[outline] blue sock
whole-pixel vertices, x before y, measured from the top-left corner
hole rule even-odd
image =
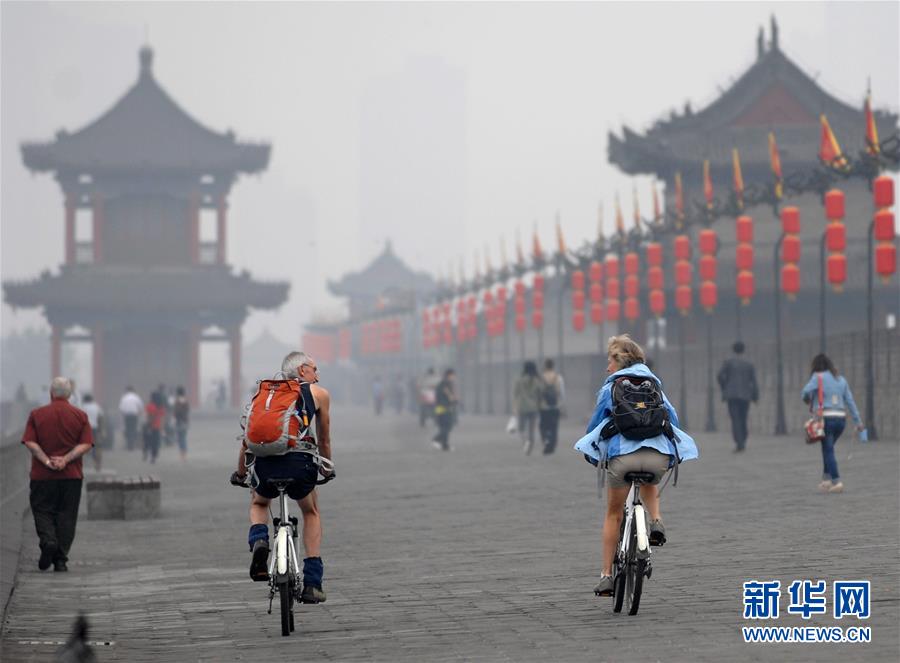
[[[308,585],[321,587],[322,583],[324,568],[321,557],[309,557],[304,559],[303,578],[304,585]]]
[[[269,538],[268,533],[268,528],[266,524],[255,524],[250,527],[248,538],[248,542],[251,552],[256,541],[261,540],[268,542]]]

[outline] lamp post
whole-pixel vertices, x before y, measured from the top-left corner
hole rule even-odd
[[[774,268],[775,337],[776,341],[776,396],[775,435],[786,435],[787,431],[785,418],[784,401],[782,330],[781,321],[781,289],[782,285],[780,277],[781,271],[779,264],[779,260],[782,244],[786,235],[783,231],[775,245],[773,262]]]

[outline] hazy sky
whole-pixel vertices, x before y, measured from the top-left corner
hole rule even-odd
[[[898,3],[734,3],[217,3],[20,3],[2,2],[2,277],[36,277],[43,269],[55,269],[63,258],[63,211],[61,191],[50,175],[31,176],[22,164],[19,146],[22,140],[49,140],[60,127],[77,130],[106,110],[137,80],[137,51],[146,39],[155,50],[155,77],[188,113],[215,130],[233,128],[241,139],[270,141],[274,148],[267,172],[238,181],[230,200],[228,261],[260,278],[292,280],[292,300],[278,313],[253,313],[244,332],[251,341],[266,326],[286,341],[296,341],[311,309],[326,312],[340,308],[325,290],[325,281],[362,266],[381,250],[380,239],[360,241],[361,109],[366,96],[426,57],[459,74],[463,82],[462,127],[465,145],[459,193],[439,188],[462,211],[456,232],[469,271],[474,252],[487,246],[496,265],[502,235],[511,251],[516,228],[528,235],[536,221],[545,246],[553,242],[553,216],[559,210],[567,239],[574,244],[595,233],[597,204],[603,200],[610,222],[614,191],[620,190],[628,219],[633,182],[606,162],[606,132],[625,124],[641,130],[687,100],[700,110],[754,62],[758,28],[776,12],[782,49],[831,93],[854,105],[861,103],[869,76],[876,106],[897,109],[900,18]],[[401,209],[405,240],[397,246],[415,269],[444,270],[461,258],[429,239],[427,210]],[[12,312],[3,305],[2,332],[44,325],[37,313]],[[648,180],[639,180],[641,205],[650,207]],[[418,146],[400,144],[397,153],[415,154]],[[295,234],[296,247],[284,246],[283,237]]]

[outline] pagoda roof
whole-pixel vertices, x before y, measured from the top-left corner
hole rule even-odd
[[[361,296],[374,298],[388,293],[400,291],[426,293],[431,291],[436,287],[433,278],[425,272],[415,272],[395,255],[390,241],[387,241],[383,252],[361,271],[347,274],[338,281],[329,281],[327,285],[331,294],[348,297]]]
[[[213,310],[242,307],[274,310],[286,301],[289,288],[288,282],[264,282],[253,280],[247,271],[234,275],[228,266],[156,267],[149,269],[128,266],[108,265],[64,265],[59,274],[53,275],[46,271],[36,279],[28,281],[5,281],[3,286],[6,303],[14,307],[36,307],[112,311],[126,316],[132,312],[160,311]]]
[[[688,169],[708,158],[713,165],[728,166],[729,177],[733,148],[738,148],[743,166],[769,165],[768,133],[774,130],[783,165],[806,165],[817,162],[821,114],[825,114],[843,150],[849,154],[864,147],[865,123],[862,108],[855,108],[829,94],[784,54],[778,45],[777,26],[773,20],[771,45],[765,50],[760,34],[757,61],[708,107],[693,113],[688,104],[683,114],[672,113],[669,118],[659,120],[643,134],[623,125],[621,138],[610,131],[608,138],[608,160],[629,174],[648,173],[665,177],[679,169]],[[898,115],[890,112],[876,111],[874,115],[880,136],[887,136],[897,131]]]
[[[259,172],[267,167],[270,150],[269,144],[238,143],[232,131],[218,133],[202,125],[182,109],[157,82],[152,71],[153,52],[145,46],[139,53],[140,69],[138,80],[112,108],[91,123],[74,133],[59,130],[54,141],[45,143],[24,143],[21,149],[26,166],[35,171],[158,170],[178,169],[202,172]]]

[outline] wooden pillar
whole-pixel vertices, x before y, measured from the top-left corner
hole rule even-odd
[[[104,360],[104,331],[102,327],[98,326],[93,328],[92,376],[93,380],[92,391],[95,402],[99,403],[103,403],[104,391],[103,378]]]
[[[56,377],[60,376],[61,372],[61,345],[62,335],[60,327],[54,324],[51,329],[51,380]]]
[[[188,230],[189,234],[190,258],[192,264],[199,264],[200,260],[200,197],[198,193],[194,192],[190,195],[189,208]]]
[[[225,264],[226,246],[226,220],[227,204],[224,195],[218,197],[217,210],[217,258],[216,262],[219,264]]]
[[[93,239],[93,263],[98,264],[103,262],[103,229],[105,217],[105,202],[102,194],[96,193],[93,196],[92,241]]]
[[[65,199],[65,235],[64,252],[65,264],[75,264],[75,220],[76,210],[75,197],[71,194],[66,194]]]
[[[241,385],[241,335],[240,326],[235,325],[228,332],[230,348],[230,399],[232,407],[238,408],[241,406],[243,397],[244,396]]]
[[[199,363],[200,341],[200,327],[197,325],[192,325],[190,330],[189,349],[188,399],[192,408],[197,408],[200,404],[200,376]]]

